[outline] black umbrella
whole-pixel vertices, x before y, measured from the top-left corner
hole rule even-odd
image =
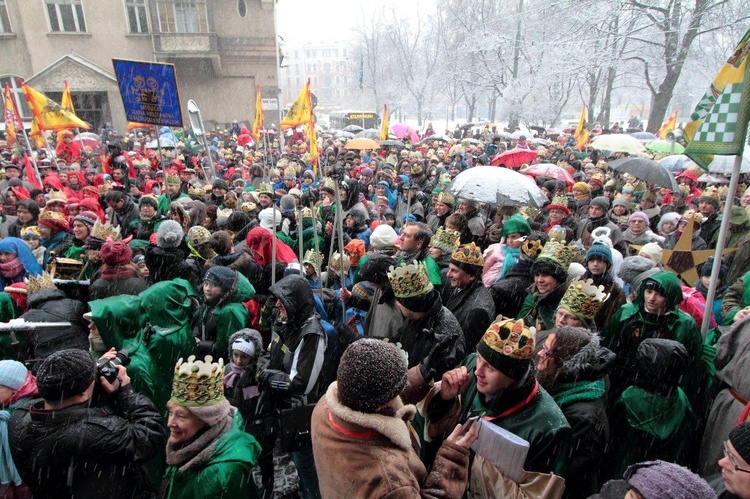
[[[675,179],[668,169],[653,160],[635,157],[626,157],[608,163],[607,166],[616,171],[630,174],[638,179],[664,187],[674,191],[679,189]]]
[[[383,147],[391,147],[404,148],[405,144],[401,141],[395,140],[385,140],[380,142],[380,146]]]
[[[356,133],[360,132],[364,130],[363,127],[356,125],[348,125],[342,130],[344,131],[356,134]]]
[[[460,129],[463,130],[469,129],[476,125],[475,124],[471,122],[469,122],[460,126]]]

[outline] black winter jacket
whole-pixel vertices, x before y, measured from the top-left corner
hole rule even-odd
[[[61,290],[55,289],[43,289],[30,295],[27,302],[29,310],[20,317],[29,322],[71,322],[71,328],[44,329],[40,328],[24,333],[25,342],[27,347],[26,359],[43,359],[58,350],[70,348],[88,349],[88,323],[83,317],[85,310],[84,304],[80,301],[69,299]]]
[[[504,277],[492,284],[489,290],[494,301],[494,314],[509,317],[516,317],[520,311],[528,293],[527,290],[533,282],[533,276],[531,272],[531,268],[532,262],[519,259],[517,263],[509,270]]]
[[[89,301],[107,298],[114,296],[125,295],[137,295],[147,288],[148,284],[145,280],[138,277],[133,276],[123,279],[105,280],[100,278],[93,282],[89,289]]]
[[[149,399],[135,392],[130,384],[114,393],[112,406],[91,408],[85,403],[53,411],[44,411],[44,401],[38,399],[28,407],[15,410],[9,424],[9,437],[12,456],[24,483],[30,487],[35,498],[89,498],[100,497],[129,499],[148,489],[143,464],[158,454],[166,444],[167,432],[159,412]]]
[[[484,287],[481,278],[477,278],[474,282],[456,293],[453,288],[446,303],[446,308],[452,313],[459,323],[464,334],[465,345],[470,352],[479,341],[495,317],[494,312],[495,308],[493,299],[488,289]]]
[[[189,252],[187,245],[183,242],[181,246],[177,248],[163,248],[156,246],[149,246],[146,250],[145,258],[146,264],[149,270],[149,284],[180,278],[188,280],[195,290],[199,290],[202,282],[203,273],[198,267],[194,259],[188,258]]]

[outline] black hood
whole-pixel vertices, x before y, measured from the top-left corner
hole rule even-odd
[[[310,285],[306,279],[299,275],[288,275],[269,288],[270,293],[282,302],[286,310],[289,322],[300,327],[309,317],[313,316],[315,303]]]

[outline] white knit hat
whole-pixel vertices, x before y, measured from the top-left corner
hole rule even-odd
[[[275,207],[268,207],[270,208],[263,209],[258,215],[259,222],[261,227],[271,230],[276,228],[274,227],[281,222],[281,212]],[[274,225],[274,217],[276,222]]]
[[[27,368],[20,362],[13,360],[2,360],[0,363],[0,386],[5,386],[14,390],[18,390],[25,384],[28,372]]]
[[[375,228],[370,237],[370,243],[373,249],[382,249],[395,246],[397,238],[397,235],[394,229],[388,224],[380,224]]]

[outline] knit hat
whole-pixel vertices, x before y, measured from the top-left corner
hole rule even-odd
[[[653,261],[655,265],[659,265],[661,263],[663,255],[663,249],[657,243],[653,242],[649,242],[640,248],[639,255],[643,256],[644,255],[648,258]]]
[[[664,223],[669,222],[674,225],[674,230],[676,230],[678,224],[681,217],[680,213],[674,212],[668,212],[661,216],[659,223],[657,225],[657,229],[659,232],[663,232],[663,227]]]
[[[596,259],[601,260],[608,264],[611,267],[613,264],[612,253],[609,247],[604,244],[592,244],[585,256],[584,263],[586,264],[592,259]]]
[[[590,193],[591,189],[591,188],[588,183],[582,182],[577,182],[573,185],[572,190],[579,190],[585,192],[586,194]]]
[[[244,328],[232,334],[229,338],[229,353],[231,357],[232,350],[238,350],[248,355],[255,361],[263,354],[263,338],[257,330],[249,328]]]
[[[672,463],[658,460],[639,463],[628,467],[623,477],[630,487],[638,492],[645,499],[715,499],[716,495],[706,481],[686,468]]]
[[[221,266],[214,266],[207,270],[204,276],[204,281],[208,281],[220,286],[223,291],[226,292],[233,288],[238,279],[238,274],[236,270]]]
[[[484,259],[481,248],[472,243],[458,247],[452,252],[450,263],[471,275],[478,277],[482,272],[484,264]]]
[[[205,244],[209,242],[211,238],[211,234],[209,230],[202,226],[192,226],[188,231],[187,237],[189,244],[194,247],[199,246]]]
[[[15,391],[20,389],[25,384],[28,372],[27,368],[20,362],[13,360],[2,360],[0,363],[0,386],[5,386]]]
[[[634,256],[625,258],[619,268],[618,275],[621,279],[630,285],[631,291],[637,293],[643,280],[660,272],[659,268],[655,266],[654,262],[650,259],[639,256]]]
[[[145,205],[153,207],[154,209],[158,209],[158,202],[157,198],[152,195],[148,194],[150,195],[144,195],[140,197],[138,204],[139,208],[144,206]]]
[[[503,225],[500,234],[501,238],[513,233],[518,233],[522,235],[527,235],[531,233],[531,228],[528,222],[521,214],[518,213],[511,216]]]
[[[648,215],[647,216],[644,212],[638,211],[630,215],[628,219],[628,223],[636,219],[640,219],[644,221],[648,225],[650,221]]]
[[[91,384],[95,380],[96,364],[93,358],[88,352],[78,349],[65,349],[53,353],[43,361],[37,372],[37,386],[41,397],[48,401],[59,402],[76,395],[83,393]]]
[[[256,352],[256,348],[254,343],[241,338],[238,338],[231,342],[230,346],[230,350],[236,350],[244,353],[254,359]]]
[[[612,202],[611,204],[612,208],[616,207],[617,206],[622,206],[626,208],[626,209],[630,209],[630,203],[626,200],[625,199],[620,197],[616,197]]]
[[[100,250],[100,257],[103,263],[111,267],[120,265],[124,265],[130,262],[132,258],[132,250],[129,245],[126,244],[121,241],[107,241],[102,246]]]
[[[94,225],[99,218],[94,212],[88,211],[83,211],[74,217],[73,221],[78,221],[86,225],[90,230]]]
[[[373,249],[383,249],[395,246],[397,238],[397,235],[394,229],[388,224],[379,224],[373,231],[370,237],[370,244]]]
[[[38,226],[43,226],[59,232],[65,232],[69,230],[69,226],[67,218],[64,214],[46,209],[42,211],[37,222]]]
[[[713,272],[714,257],[709,257],[705,263],[701,266],[700,273],[700,277],[707,276],[711,276]],[[728,269],[727,265],[722,261],[720,265],[719,275],[718,277],[721,282],[725,284]]]
[[[528,372],[534,353],[536,329],[525,325],[521,319],[517,321],[499,315],[485,332],[477,346],[477,353],[483,357],[490,365],[513,380],[519,380]]]
[[[746,462],[750,462],[750,422],[746,421],[738,425],[730,431],[728,438],[737,452]]]
[[[258,216],[259,221],[261,227],[271,230],[275,229],[275,226],[281,223],[281,213],[278,208],[272,206],[268,208],[261,210]]]
[[[380,340],[372,339],[362,339],[353,343],[346,349],[341,358],[337,373],[337,384],[339,401],[345,406],[356,411],[371,413],[398,396],[405,386],[407,378],[407,365],[404,359],[394,345]]]
[[[212,362],[212,356],[206,356],[204,361],[196,361],[194,356],[190,356],[185,363],[181,357],[175,367],[172,388],[171,401],[176,404],[187,408],[199,419],[209,426],[214,426],[226,418],[230,412],[230,405],[224,396],[223,377],[224,366],[223,359],[219,358],[218,363]]]
[[[698,202],[706,202],[712,204],[718,210],[720,203],[720,196],[717,189],[713,186],[708,186],[704,191],[700,197],[699,196]]]
[[[590,201],[590,206],[595,206],[605,211],[605,212],[609,209],[610,205],[610,199],[604,196],[597,196]]]
[[[179,247],[183,239],[184,235],[182,227],[179,223],[173,220],[165,220],[160,225],[157,231],[157,245],[162,248],[175,248]]]
[[[230,190],[228,185],[226,181],[222,179],[216,179],[212,184],[212,190],[219,189],[228,190],[226,191]]]

